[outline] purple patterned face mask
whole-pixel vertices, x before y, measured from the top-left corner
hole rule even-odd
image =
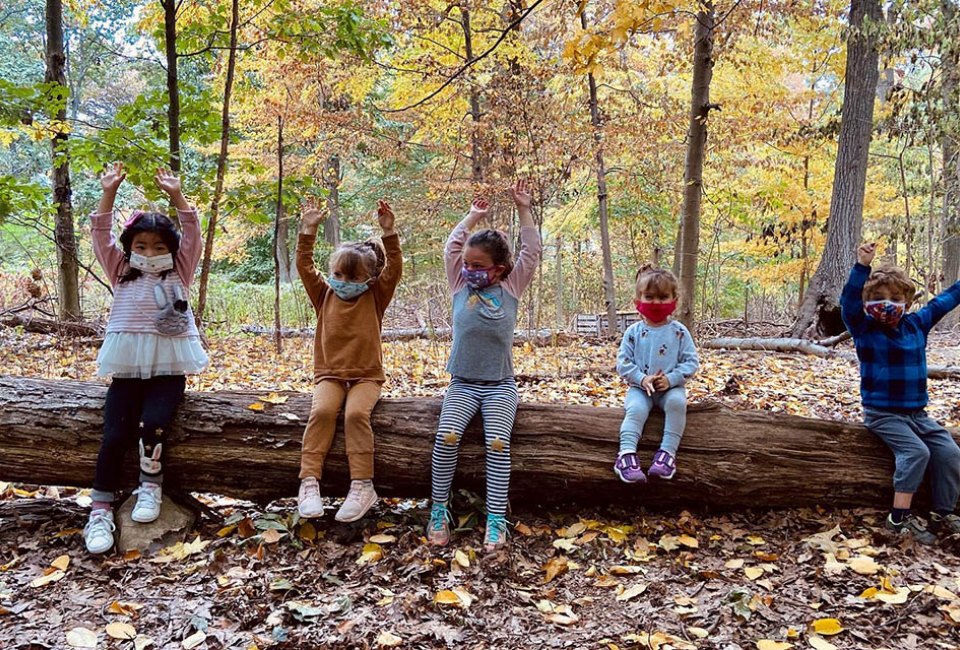
[[[482,269],[468,269],[465,265],[461,270],[461,275],[463,279],[470,288],[477,290],[484,289],[492,284],[491,276],[497,267],[494,266]]]
[[[905,312],[906,303],[887,300],[876,300],[864,302],[864,309],[866,313],[879,323],[891,327],[895,327]]]

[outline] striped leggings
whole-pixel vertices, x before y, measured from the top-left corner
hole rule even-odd
[[[482,414],[486,452],[486,463],[487,509],[489,514],[506,515],[510,476],[510,440],[518,403],[518,393],[514,378],[510,377],[494,384],[474,383],[454,376],[444,398],[432,455],[432,498],[434,502],[448,503],[457,464],[460,442],[467,426],[478,410]]]

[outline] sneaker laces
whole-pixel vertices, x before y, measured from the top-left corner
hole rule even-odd
[[[452,522],[452,517],[447,507],[444,503],[436,502],[432,504],[429,525],[430,531],[439,531],[443,530],[444,523],[448,522]]]
[[[144,483],[132,493],[138,497],[137,505],[151,509],[157,508],[158,504],[157,496],[161,486],[148,483]]]
[[[508,523],[504,515],[489,514],[487,519],[486,542],[493,544],[499,544],[507,538],[508,534]]]
[[[344,501],[344,505],[350,503],[351,505],[360,503],[364,494],[367,490],[367,486],[362,482],[352,480],[350,489]]]
[[[301,499],[307,499],[314,496],[318,497],[320,496],[319,483],[315,480],[305,479],[301,484]],[[352,487],[350,493],[353,494]]]
[[[91,512],[87,523],[84,529],[85,533],[95,529],[96,533],[112,534],[116,529],[116,525],[111,516],[109,510],[98,509]]]

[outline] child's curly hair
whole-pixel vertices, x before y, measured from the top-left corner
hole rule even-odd
[[[638,300],[645,293],[655,296],[660,299],[678,298],[678,281],[675,275],[669,270],[656,267],[650,263],[644,263],[636,273],[636,283],[635,296]]]
[[[486,229],[474,233],[467,242],[467,246],[479,248],[489,254],[494,265],[501,266],[505,269],[499,279],[505,279],[509,276],[514,266],[512,254],[505,234],[499,231],[491,229]]]
[[[385,251],[380,243],[374,239],[362,242],[347,242],[338,247],[331,256],[329,266],[331,271],[337,270],[347,277],[352,278],[375,278],[380,274],[386,263]]]
[[[884,287],[890,290],[900,291],[905,297],[905,301],[908,309],[913,300],[915,292],[915,285],[905,270],[899,267],[891,265],[882,265],[872,270],[864,286],[862,293],[862,300],[869,301],[879,287]]]

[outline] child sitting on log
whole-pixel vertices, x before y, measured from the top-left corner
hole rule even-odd
[[[112,231],[114,199],[125,176],[121,163],[108,168],[100,178],[103,194],[96,214],[91,215],[93,250],[115,293],[104,340],[97,358],[98,376],[112,376],[104,407],[104,432],[96,466],[91,512],[83,534],[89,553],[104,553],[113,547],[115,526],[112,504],[121,485],[124,454],[133,440],[139,440],[140,484],[131,517],[135,522],[150,523],[159,517],[162,499],[162,473],[163,431],[168,427],[185,392],[185,375],[204,371],[208,362],[186,295],[200,259],[203,244],[196,209],[190,206],[182,193],[180,180],[169,171],[160,168],[155,179],[177,210],[182,234],[164,213],[137,211],[125,222],[118,247]]]
[[[647,472],[652,478],[671,479],[676,471],[676,455],[686,425],[686,400],[685,383],[698,370],[699,362],[692,337],[684,325],[670,317],[677,305],[678,283],[672,272],[645,264],[636,275],[635,305],[643,320],[630,326],[624,334],[617,358],[617,371],[629,386],[625,402],[625,416],[620,429],[619,453],[614,466],[615,473],[623,482],[644,484],[647,480],[637,455],[638,443],[653,405],[660,407],[665,415],[663,438]]]
[[[314,395],[303,438],[298,505],[300,515],[305,518],[321,516],[324,511],[319,485],[325,460],[332,443],[339,413],[344,410],[345,443],[351,479],[350,491],[336,515],[336,521],[351,522],[361,519],[379,498],[374,488],[374,437],[370,419],[385,380],[381,342],[381,332],[384,313],[393,297],[402,274],[402,256],[399,237],[394,229],[395,217],[389,204],[381,199],[377,211],[383,242],[342,243],[332,254],[329,264],[330,273],[326,280],[316,269],[313,256],[317,230],[326,217],[318,208],[310,207],[304,211],[296,252],[297,270],[317,315],[314,355]]]
[[[954,284],[914,313],[907,313],[914,297],[914,285],[906,272],[898,267],[886,266],[871,270],[877,243],[866,243],[857,250],[858,259],[841,294],[842,317],[853,338],[860,365],[861,382],[860,387],[866,427],[892,450],[895,462],[893,507],[886,520],[886,528],[925,544],[936,543],[935,533],[960,534],[960,518],[954,512],[960,488],[960,449],[949,432],[924,412],[928,401],[926,351],[927,336],[933,326],[960,303],[960,282]],[[928,465],[930,469],[933,511],[929,514],[932,531],[910,512],[913,496],[921,484]]]
[[[506,516],[511,465],[510,441],[518,403],[518,395],[512,362],[512,349],[520,297],[536,272],[541,243],[531,212],[531,196],[524,181],[518,181],[510,191],[519,215],[521,248],[515,265],[505,234],[487,228],[468,237],[470,231],[488,214],[489,204],[483,198],[473,201],[469,214],[454,228],[446,243],[444,258],[449,287],[453,297],[453,343],[447,369],[452,378],[444,398],[432,455],[432,508],[426,533],[430,544],[445,545],[450,538],[448,502],[458,460],[460,441],[467,426],[478,411],[482,414],[486,452],[487,517],[485,539],[485,548],[491,552],[505,544],[507,532]]]

